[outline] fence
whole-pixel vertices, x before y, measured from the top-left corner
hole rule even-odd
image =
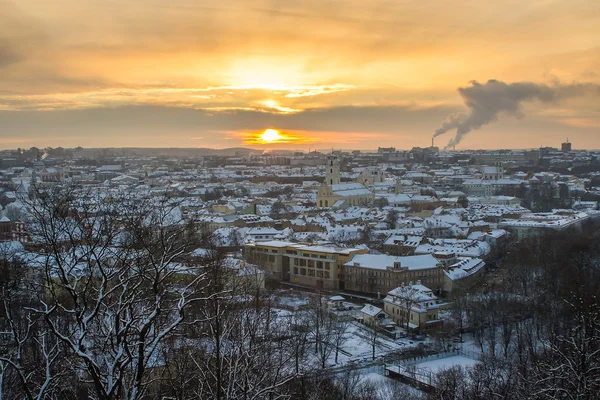
[[[443,352],[425,356],[419,357],[415,357],[411,359],[399,363],[400,366],[406,367],[430,361],[447,358],[460,355],[475,360],[479,360],[482,355],[473,351],[465,350],[456,350],[458,351]]]

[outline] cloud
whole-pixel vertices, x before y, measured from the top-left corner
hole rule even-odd
[[[372,142],[385,137],[393,141],[405,139],[409,132],[419,131],[426,132],[429,128],[429,121],[441,118],[455,108],[438,106],[434,107],[405,106],[340,107],[307,109],[294,114],[275,113],[252,110],[212,110],[157,106],[125,106],[109,108],[91,108],[71,110],[37,111],[33,110],[15,111],[0,111],[0,136],[27,137],[37,137],[41,142],[56,135],[81,137],[71,146],[82,145],[92,142],[101,143],[105,146],[125,145],[127,139],[141,138],[146,146],[158,146],[159,142],[154,138],[165,135],[172,135],[172,144],[191,137],[204,137],[208,147],[221,147],[227,135],[215,135],[214,132],[258,132],[270,127],[278,129],[285,133],[290,131],[295,138],[297,132],[337,132],[338,139],[345,136],[355,142],[363,139]],[[325,143],[333,137],[315,134],[316,141]],[[305,134],[301,138],[311,140],[312,136]],[[239,143],[243,144],[243,138],[238,134]]]

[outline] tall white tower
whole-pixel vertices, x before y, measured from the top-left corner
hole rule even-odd
[[[327,156],[326,177],[326,185],[335,185],[341,183],[340,174],[340,161],[338,156],[333,153]]]

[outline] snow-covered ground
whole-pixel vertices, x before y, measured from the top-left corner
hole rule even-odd
[[[346,311],[332,311],[342,321],[346,321],[347,327],[344,340],[339,349],[337,363],[335,359],[335,345],[331,344],[331,353],[327,356],[326,367],[338,367],[368,363],[373,361],[373,331],[368,327],[357,321],[349,321],[362,306],[354,303],[345,303]],[[309,294],[296,291],[292,291],[288,293],[279,293],[273,300],[274,308],[270,309],[273,318],[294,318],[308,312],[306,308],[310,302]],[[389,354],[413,347],[417,347],[421,342],[405,338],[395,340],[385,336],[381,333],[377,333],[375,340],[375,359],[379,359]],[[308,350],[306,365],[320,364],[320,355]]]
[[[366,382],[370,382],[374,383],[379,384],[386,382],[395,381],[392,379],[384,376],[378,373],[372,372],[361,376],[361,380],[360,378],[361,383]]]
[[[434,374],[442,370],[451,368],[455,366],[460,366],[464,368],[469,368],[473,366],[479,362],[476,360],[459,355],[454,356],[425,362],[413,365],[418,369],[430,372]]]
[[[350,322],[348,328],[347,335],[347,339],[341,347],[338,357],[338,365],[364,360],[371,360],[373,351],[372,344],[373,337],[371,329],[362,325],[357,322]],[[416,346],[414,341],[412,345],[409,340],[405,339],[393,340],[378,333],[375,342],[375,356],[376,358],[398,350],[404,349],[410,346]],[[335,365],[335,350],[328,360],[328,364]]]

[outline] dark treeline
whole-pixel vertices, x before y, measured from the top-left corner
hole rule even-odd
[[[600,390],[600,247],[597,224],[588,224],[580,234],[554,234],[530,238],[513,245],[503,257],[502,283],[490,291],[459,298],[454,304],[454,325],[445,326],[456,333],[462,330],[471,330],[476,343],[485,354],[480,365],[469,371],[457,368],[445,371],[437,377],[439,390],[433,397],[441,399],[596,399]]]

